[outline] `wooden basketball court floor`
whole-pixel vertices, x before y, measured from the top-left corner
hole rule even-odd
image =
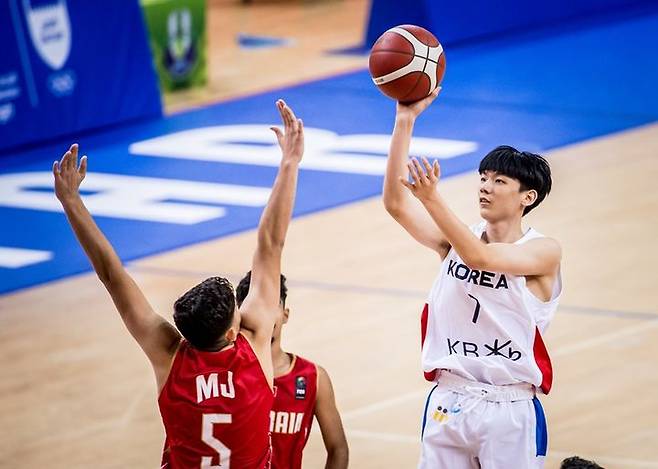
[[[658,468],[658,321],[657,254],[653,245],[658,227],[658,125],[651,125],[548,152],[554,173],[554,190],[542,207],[528,217],[528,223],[561,241],[564,250],[563,271],[565,289],[561,306],[546,338],[555,368],[554,390],[543,400],[549,422],[548,468],[557,468],[562,458],[575,454],[594,459],[607,468]],[[291,319],[284,333],[284,346],[325,366],[332,377],[350,444],[351,468],[412,468],[417,464],[421,412],[429,385],[422,380],[419,359],[419,311],[440,264],[437,258],[411,240],[387,215],[378,197],[293,220],[284,257],[284,270],[289,279]],[[163,440],[154,382],[147,360],[123,327],[99,281],[90,273],[0,297],[0,468],[130,468],[157,467]],[[169,111],[364,65],[364,58],[325,57],[319,51],[359,43],[368,5],[364,0],[289,2],[255,1],[249,8],[230,1],[209,2],[211,85],[204,92],[190,92],[168,99]],[[136,261],[128,266],[157,310],[168,318],[176,296],[208,275],[224,274],[236,281],[247,270],[255,240],[253,231]],[[466,174],[442,182],[443,192],[461,217],[470,223],[477,218],[476,174]],[[245,52],[231,45],[237,31],[294,37],[297,45],[285,49]],[[305,468],[323,467],[323,445],[316,427],[305,452]],[[274,76],[260,76],[255,83],[243,79],[254,70],[253,57],[266,64],[285,63]]]

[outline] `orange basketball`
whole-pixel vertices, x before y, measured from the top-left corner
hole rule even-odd
[[[373,81],[384,94],[396,100],[406,103],[417,101],[429,95],[441,82],[444,75],[446,63],[443,48],[437,39],[432,33],[421,27],[412,25],[401,25],[390,29],[380,36],[373,46],[369,58],[369,70]]]

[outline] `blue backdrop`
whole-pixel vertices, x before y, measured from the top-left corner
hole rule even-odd
[[[451,0],[407,0],[403,2],[392,0],[372,0],[364,47],[370,48],[381,34],[390,28],[402,24],[413,24],[421,26],[433,32],[445,46],[458,42],[495,34],[525,31],[554,24],[559,31],[565,24],[561,20],[614,12],[623,12],[631,7],[655,4],[655,0],[541,0],[537,1],[517,0],[473,0],[462,2]]]
[[[105,2],[78,0],[7,0],[0,2],[0,42],[2,49],[0,56],[0,155],[8,148],[28,143],[32,144],[56,137],[140,117],[155,117],[161,114],[160,98],[140,8],[137,0],[113,0],[110,5]]]
[[[270,189],[277,167],[263,162],[279,153],[268,127],[280,121],[273,102],[283,96],[305,121],[307,149],[299,180],[295,217],[382,193],[382,172],[354,170],[347,165],[331,170],[322,164],[340,161],[362,163],[374,159],[383,169],[396,105],[376,88],[365,70],[234,100],[180,114],[58,140],[30,149],[21,149],[0,161],[0,294],[91,269],[54,196],[51,165],[75,140],[89,157],[89,175],[82,187],[86,203],[124,261],[256,227],[264,202],[263,192]],[[653,13],[570,29],[522,41],[512,37],[449,49],[448,69],[440,98],[417,121],[414,138],[439,139],[414,154],[441,158],[443,177],[475,169],[485,152],[500,144],[510,144],[526,150],[541,151],[658,121],[658,61],[652,60],[658,40],[658,7]],[[449,157],[444,152],[458,141],[462,146]],[[474,174],[473,199],[475,207],[477,178]],[[573,175],[595,185],[585,175]],[[221,258],[216,273],[222,273]]]

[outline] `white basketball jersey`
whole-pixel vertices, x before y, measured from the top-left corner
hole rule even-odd
[[[525,277],[470,269],[462,260],[454,249],[450,249],[432,288],[422,316],[422,363],[426,378],[432,381],[436,378],[436,370],[447,369],[465,378],[487,384],[502,385],[524,382],[532,384],[545,393],[549,392],[552,382],[552,367],[542,337],[557,308],[561,290],[561,278],[559,272],[553,290],[553,294],[548,302],[541,301],[527,289]],[[514,244],[519,244],[544,236],[531,228]],[[470,228],[476,236],[481,237],[486,227],[486,221]]]

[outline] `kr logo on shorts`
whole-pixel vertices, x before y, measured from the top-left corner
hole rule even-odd
[[[461,412],[461,408],[459,404],[455,404],[450,410],[446,407],[439,405],[433,413],[432,416],[433,420],[439,423],[445,423],[449,420],[450,414],[456,414]]]

